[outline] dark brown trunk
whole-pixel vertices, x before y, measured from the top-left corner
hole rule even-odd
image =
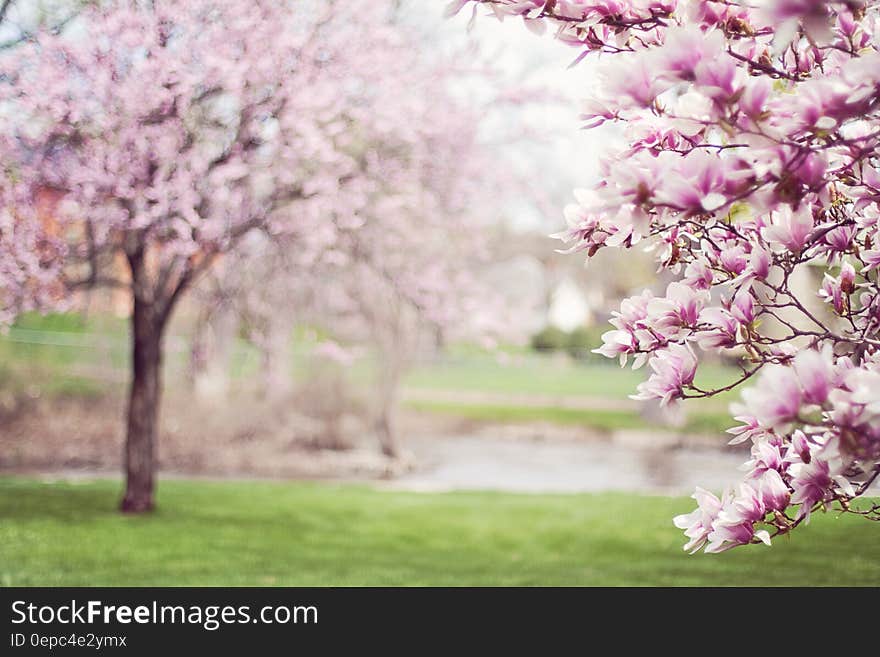
[[[141,299],[135,294],[131,331],[132,335],[132,375],[127,416],[127,430],[125,448],[126,490],[120,506],[122,512],[139,513],[151,511],[155,505],[155,485],[157,462],[158,419],[161,390],[162,348],[162,336],[165,324],[165,313],[157,313],[154,304]]]
[[[390,458],[397,458],[401,455],[394,426],[393,417],[389,414],[383,414],[377,422],[377,431],[382,454]]]

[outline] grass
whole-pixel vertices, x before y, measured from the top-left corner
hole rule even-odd
[[[100,375],[106,372],[117,374],[125,381],[129,357],[125,321],[104,315],[86,317],[77,313],[42,314],[28,313],[18,317],[14,325],[4,334],[0,334],[0,389],[18,394],[79,397],[89,399],[105,393],[112,385]]]
[[[579,361],[538,354],[522,348],[510,347],[491,353],[468,344],[452,345],[443,360],[418,366],[406,376],[405,385],[416,389],[470,391],[502,393],[582,396],[608,398],[626,398],[646,376],[646,371],[617,367],[615,362],[595,358]],[[100,366],[126,376],[129,355],[126,320],[106,315],[91,315],[87,317],[77,313],[48,314],[29,313],[19,317],[7,336],[0,335],[0,363],[12,366],[50,368],[53,375],[69,375],[71,366]],[[230,365],[234,377],[251,375],[259,366],[260,356],[252,346],[240,340],[236,344]],[[732,369],[706,363],[700,368],[697,383],[705,387],[724,385],[732,380]],[[302,371],[306,352],[315,337],[298,330],[293,337],[292,374]],[[166,362],[174,370],[186,368],[188,356],[187,347],[171,336],[166,341]]]
[[[0,478],[0,582],[4,585],[711,585],[880,585],[880,526],[857,518],[822,515],[789,539],[778,538],[772,548],[757,546],[714,556],[683,554],[681,533],[671,525],[671,516],[692,509],[689,499],[616,495],[520,495],[496,493],[424,494],[380,491],[352,485],[169,481],[161,483],[158,513],[144,517],[124,517],[115,511],[119,482],[44,483],[24,478]]]
[[[478,404],[413,400],[405,404],[416,411],[437,413],[484,422],[516,423],[537,421],[558,424],[573,424],[609,432],[617,430],[657,428],[651,422],[635,412],[628,410],[604,409],[588,409],[557,407]],[[707,412],[703,413],[690,413],[680,430],[686,433],[705,434],[719,434],[720,438],[728,437],[724,431],[735,424],[729,414],[721,412]]]
[[[483,403],[430,400],[410,402],[410,408],[483,421],[517,422],[540,421],[562,424],[578,424],[601,431],[650,428],[650,423],[635,412],[616,409],[581,409],[552,405],[553,396],[580,397],[596,399],[626,399],[646,377],[645,371],[620,368],[610,361],[579,361],[538,354],[522,348],[510,347],[490,353],[470,345],[452,345],[444,359],[415,368],[404,380],[404,387],[422,392],[453,392],[522,395],[537,394],[552,401],[546,405],[524,407],[517,400]],[[83,316],[77,313],[41,315],[33,313],[21,316],[7,336],[0,336],[0,390],[10,390],[19,394],[92,398],[119,389],[128,379],[129,350],[125,320],[104,315]],[[733,422],[719,401],[689,403],[685,432],[722,435]],[[232,351],[229,367],[232,380],[245,382],[259,371],[260,356],[253,346],[240,339]],[[166,340],[166,380],[170,385],[187,379],[188,353],[184,340]],[[308,342],[316,339],[300,330],[296,333],[291,360],[292,377],[308,373]],[[735,376],[729,368],[708,364],[701,367],[697,383],[703,387],[718,387],[730,382]],[[371,383],[371,361],[366,359],[357,363],[350,373],[352,380],[363,388]],[[737,392],[718,397],[722,403],[736,397]]]
[[[452,390],[502,393],[579,396],[623,399],[636,392],[637,385],[645,380],[647,373],[645,369],[635,370],[617,367],[616,362],[590,360],[583,362],[528,353],[512,358],[510,363],[499,362],[498,356],[490,353],[471,353],[459,356],[453,351],[449,360],[417,368],[407,376],[405,382],[408,387],[426,390]],[[735,379],[735,372],[729,368],[705,363],[700,369],[696,383],[705,387],[723,386]]]

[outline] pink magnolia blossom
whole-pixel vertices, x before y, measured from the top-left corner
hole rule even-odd
[[[760,425],[756,417],[744,414],[733,417],[740,424],[727,430],[728,433],[734,436],[728,443],[732,445],[736,445],[750,440],[756,443],[765,438],[767,434],[767,430]]]
[[[845,309],[845,300],[847,296],[843,291],[841,281],[827,273],[825,273],[822,284],[818,295],[831,305],[838,314],[842,314]]]
[[[701,348],[708,351],[734,347],[737,343],[737,337],[740,323],[730,312],[722,308],[710,307],[702,311],[700,315],[700,323],[707,327],[695,334],[696,341]]]
[[[736,494],[727,496],[713,524],[713,530],[708,536],[708,544],[704,550],[708,553],[719,553],[740,545],[751,543],[755,537],[769,545],[770,541],[769,533],[765,530],[755,530],[755,524],[763,520],[766,514],[766,508],[764,504],[762,494],[748,483],[742,483],[738,488]]]
[[[755,387],[744,390],[742,397],[744,404],[751,412],[761,426],[770,429],[783,429],[797,418],[802,406],[802,392],[796,375],[792,369],[781,365],[767,365],[763,370]]]
[[[755,306],[753,298],[749,289],[744,287],[736,294],[730,308],[730,312],[735,319],[742,324],[747,325],[752,323],[755,318]]]
[[[688,327],[696,324],[701,310],[706,302],[706,295],[682,283],[674,282],[667,287],[665,296],[652,299],[649,303],[646,310],[646,316],[650,316],[652,328],[662,335],[675,334],[680,327]]]
[[[673,343],[666,348],[657,351],[649,361],[649,365],[653,372],[647,381],[639,385],[637,394],[632,397],[635,399],[658,399],[662,406],[682,397],[685,388],[693,382],[697,366],[697,361],[696,357],[690,348]]]
[[[798,353],[794,360],[793,368],[801,387],[803,395],[803,402],[810,404],[823,405],[827,400],[834,381],[834,374],[829,351],[822,353],[808,349]]]
[[[790,206],[786,205],[771,214],[769,225],[761,231],[761,236],[772,246],[778,248],[782,247],[793,252],[799,252],[806,244],[807,238],[813,228],[814,223],[810,207],[803,206],[797,210],[792,210]]]
[[[722,501],[709,491],[698,487],[693,496],[697,503],[697,508],[689,514],[676,516],[673,521],[676,527],[685,530],[685,535],[690,539],[683,550],[693,553],[699,551],[706,543],[713,530],[713,526],[722,506]]]
[[[791,493],[782,476],[776,469],[768,469],[761,474],[757,481],[758,487],[764,507],[769,511],[783,511],[791,504]]]
[[[682,282],[696,289],[707,289],[711,288],[714,282],[714,275],[712,271],[703,260],[695,260],[687,265],[684,277]]]
[[[759,246],[753,245],[749,258],[749,268],[752,274],[758,279],[763,280],[767,278],[770,272],[771,257],[767,251]]]
[[[579,212],[583,230],[567,233],[571,249],[592,256],[604,248],[628,248],[645,241],[668,280],[665,294],[625,300],[599,353],[651,364],[652,375],[638,389],[639,400],[711,396],[749,381],[737,410],[732,442],[754,443],[743,486],[720,499],[698,490],[698,511],[675,519],[688,537],[687,550],[721,551],[794,530],[815,509],[836,503],[843,512],[880,477],[880,268],[880,117],[876,111],[880,90],[880,15],[874,2],[858,3],[781,0],[763,3],[693,2],[521,2],[517,0],[474,0],[491,8],[495,16],[523,16],[550,24],[560,40],[578,51],[578,60],[601,53],[602,82],[587,90],[593,125],[606,122],[621,123],[626,144],[610,146],[600,159],[601,177]],[[693,383],[697,360],[694,344],[705,352],[739,352],[741,371],[729,385],[706,391]],[[816,297],[827,301],[829,313],[816,308]],[[880,506],[860,515],[880,519]]]
[[[829,462],[820,458],[814,458],[808,463],[795,464],[791,467],[792,475],[791,485],[794,491],[791,498],[792,504],[800,504],[799,517],[809,518],[810,513],[814,505],[824,500],[829,496],[833,481]]]
[[[865,250],[861,255],[862,259],[865,265],[863,272],[868,272],[875,269],[880,268],[880,249]]]

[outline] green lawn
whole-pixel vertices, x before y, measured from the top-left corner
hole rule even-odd
[[[490,423],[546,422],[565,425],[572,424],[587,427],[602,432],[610,432],[618,430],[657,428],[635,411],[608,409],[587,409],[555,407],[459,403],[454,402],[414,401],[406,402],[407,407],[417,411],[436,413]],[[728,413],[708,411],[690,413],[679,430],[685,433],[717,435],[720,442],[731,437],[724,432],[736,423]]]
[[[43,483],[21,478],[0,478],[0,582],[4,585],[715,585],[880,585],[880,525],[851,517],[821,516],[790,539],[778,539],[772,549],[760,546],[719,555],[686,556],[681,550],[682,536],[671,524],[671,516],[691,509],[690,499],[612,495],[520,495],[493,493],[418,494],[380,491],[352,485],[164,481],[161,486],[159,512],[149,517],[123,517],[114,511],[119,482]]]
[[[408,403],[411,408],[487,422],[520,422],[541,421],[562,424],[577,424],[600,431],[650,428],[650,422],[633,411],[597,408],[579,409],[554,404],[553,396],[580,397],[596,400],[628,398],[646,375],[646,371],[617,367],[614,362],[602,360],[577,361],[532,352],[528,349],[508,347],[494,353],[464,344],[451,346],[443,359],[416,367],[405,377],[404,387],[429,395],[428,399]],[[0,392],[89,398],[117,391],[128,378],[128,346],[125,320],[104,315],[52,314],[44,316],[32,313],[21,316],[8,335],[0,335]],[[716,435],[724,439],[724,430],[733,424],[724,404],[739,393],[731,393],[720,400],[687,402],[688,414],[684,432]],[[230,372],[234,380],[247,382],[259,369],[260,357],[253,346],[240,339],[231,353]],[[188,353],[185,339],[181,335],[167,341],[165,380],[171,385],[186,380]],[[309,339],[301,329],[292,335],[291,376],[296,379],[308,372]],[[726,385],[735,377],[733,370],[710,364],[701,367],[699,383],[707,387]],[[351,369],[350,378],[363,387],[371,383],[372,360],[363,358]],[[484,403],[443,399],[443,392],[495,394],[496,400]],[[523,406],[518,398],[507,402],[496,397],[507,395],[540,395],[550,402],[539,406]],[[429,399],[436,392],[440,399]]]
[[[463,344],[452,345],[441,359],[417,367],[406,375],[404,385],[415,389],[499,393],[579,396],[599,398],[625,399],[648,374],[645,369],[619,368],[614,361],[596,358],[578,361],[535,353],[527,349],[510,347],[493,352]],[[90,374],[94,374],[93,386],[100,385],[102,372],[124,382],[128,377],[129,347],[125,320],[104,315],[92,315],[87,318],[75,313],[42,315],[31,313],[20,317],[7,335],[0,334],[0,385],[18,382],[24,385],[64,379],[73,387],[86,384]],[[260,356],[252,345],[240,339],[233,350],[230,367],[233,378],[252,376],[259,368]],[[175,333],[166,342],[166,366],[169,382],[187,369],[189,356],[185,335]],[[292,333],[291,376],[301,376],[314,338],[305,338],[302,329]],[[705,363],[699,370],[697,383],[706,387],[722,386],[731,382],[737,374],[733,369]],[[367,358],[354,368],[356,379],[369,379],[371,364]]]
[[[453,352],[446,360],[417,368],[406,376],[405,385],[410,389],[422,391],[539,395],[547,399],[555,396],[618,400],[628,398],[647,375],[645,369],[618,368],[615,362],[592,360],[581,362],[526,352],[517,353],[509,364],[500,363],[497,355],[475,352]],[[420,399],[407,402],[407,406],[416,410],[434,412],[487,422],[517,422],[540,421],[562,424],[576,424],[602,431],[625,429],[645,429],[657,426],[634,411],[609,408],[576,408],[557,405],[525,406],[517,400],[510,403],[457,401]],[[726,438],[725,430],[735,424],[727,410],[728,403],[739,397],[739,390],[725,393],[711,400],[691,400],[686,402],[687,415],[685,425],[680,429],[686,433],[717,434],[721,440]],[[713,364],[705,364],[701,368],[697,383],[704,388],[721,387],[736,379],[736,370]]]
[[[625,398],[636,392],[636,388],[648,375],[646,368],[635,370],[618,367],[616,361],[602,359],[582,362],[527,352],[516,353],[509,363],[500,362],[497,354],[469,350],[460,352],[453,349],[447,360],[417,368],[406,377],[406,385],[420,389],[454,390],[503,393],[578,396],[608,398]],[[705,387],[724,386],[736,379],[736,370],[706,363],[700,367],[696,383]],[[731,399],[730,394],[723,399]]]

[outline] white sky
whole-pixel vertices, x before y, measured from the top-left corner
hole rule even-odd
[[[527,199],[521,199],[509,208],[511,224],[518,229],[551,232],[563,224],[562,207],[571,200],[571,189],[592,185],[598,174],[598,154],[612,138],[612,130],[604,128],[583,131],[579,117],[582,99],[588,95],[591,85],[595,84],[594,58],[589,57],[569,69],[579,51],[554,39],[551,31],[539,37],[525,27],[520,19],[508,18],[502,23],[481,8],[472,29],[468,32],[471,8],[467,7],[458,15],[445,21],[439,30],[441,38],[457,41],[477,40],[496,65],[513,79],[521,80],[526,86],[540,85],[559,97],[559,102],[530,107],[518,115],[495,117],[491,120],[519,121],[548,128],[547,144],[534,144],[514,147],[514,157],[530,161],[531,167],[549,182],[549,198],[540,211]],[[447,2],[435,0],[439,7],[438,16]]]

